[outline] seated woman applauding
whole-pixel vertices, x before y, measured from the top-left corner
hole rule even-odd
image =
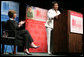
[[[33,40],[28,31],[24,29],[25,30],[19,30],[21,26],[26,22],[24,21],[19,22],[19,24],[15,21],[16,15],[16,11],[12,10],[9,10],[8,14],[9,18],[8,22],[7,20],[8,29],[16,30],[16,41],[18,38],[18,36],[22,36],[24,37],[19,37],[19,39],[23,39],[25,50],[24,51],[27,55],[31,55],[28,50],[28,49],[32,47],[33,48],[38,48],[40,46],[36,46],[33,42]]]

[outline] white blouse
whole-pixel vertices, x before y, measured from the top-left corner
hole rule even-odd
[[[51,20],[49,19],[52,19],[56,16],[60,14],[61,14],[59,10],[57,12],[53,9],[50,9],[47,14],[48,18],[48,20],[46,22],[45,26],[49,28],[53,28],[52,29],[54,28],[53,25],[54,27],[53,23],[54,25],[54,20],[49,21]]]

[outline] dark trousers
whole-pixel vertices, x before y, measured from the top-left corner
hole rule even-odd
[[[20,30],[19,32],[18,30],[18,34],[17,32],[18,36],[21,36],[19,37],[18,38],[23,40],[25,48],[27,48],[27,49],[31,47],[30,45],[33,41],[32,37],[31,36],[27,30]]]

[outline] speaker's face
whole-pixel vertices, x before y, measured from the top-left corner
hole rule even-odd
[[[59,8],[58,3],[55,3],[54,5],[54,9],[57,10],[58,10],[58,6]]]

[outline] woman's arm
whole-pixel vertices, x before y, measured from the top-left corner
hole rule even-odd
[[[18,27],[21,27],[25,22],[26,21],[21,21],[20,23],[19,21]]]

